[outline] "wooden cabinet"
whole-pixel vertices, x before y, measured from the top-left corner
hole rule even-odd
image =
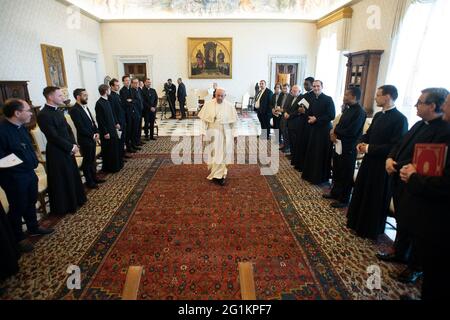
[[[384,51],[380,50],[367,50],[358,52],[345,54],[348,59],[347,67],[346,88],[353,87],[360,87],[362,95],[361,98],[361,103],[364,107],[369,117],[373,117],[374,107],[374,98],[376,93],[378,76],[381,57]]]

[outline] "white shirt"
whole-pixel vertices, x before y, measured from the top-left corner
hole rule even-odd
[[[84,111],[87,115],[88,117],[91,121],[92,123],[93,121],[93,119],[92,119],[90,114],[87,108],[88,108],[87,106],[83,105],[82,107]]]
[[[262,96],[266,90],[268,88],[265,88],[265,89],[259,92],[257,98],[257,100],[255,104],[255,108],[258,109],[260,108],[260,100]]]

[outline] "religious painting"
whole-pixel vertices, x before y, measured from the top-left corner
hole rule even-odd
[[[277,63],[276,66],[276,78],[275,76],[276,82],[274,83],[278,83],[282,85],[287,84],[289,84],[291,87],[297,84],[298,74],[298,63]]]
[[[189,79],[232,79],[232,38],[188,38],[188,50],[189,72]]]
[[[62,48],[41,44],[41,47],[46,77],[47,85],[52,86],[63,88],[67,88],[67,81],[64,60],[63,52]]]

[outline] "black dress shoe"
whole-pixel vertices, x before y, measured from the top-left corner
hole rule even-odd
[[[337,201],[335,203],[334,201],[331,205],[331,207],[335,208],[340,209],[348,207],[348,203],[344,203]]]
[[[132,159],[133,157],[127,154],[125,154],[124,157],[126,159]]]
[[[158,139],[153,137],[151,138],[149,139],[155,141]]]
[[[147,135],[145,138],[146,141],[150,141],[150,139]]]
[[[331,199],[336,200],[336,197],[334,196],[330,193],[325,193],[327,194],[323,194],[322,197],[326,199],[330,199],[331,201]]]
[[[17,244],[18,251],[21,253],[28,253],[34,250],[34,246],[27,240],[23,240]]]
[[[381,253],[381,252],[376,254],[376,257],[380,260],[387,262],[400,263],[406,263],[405,260],[402,259],[395,254],[393,253]]]
[[[129,153],[137,153],[137,150],[133,148],[130,148],[126,151]]]
[[[395,276],[396,280],[398,280],[400,282],[407,284],[413,284],[415,283],[422,277],[423,273],[422,271],[419,271],[408,268],[407,268],[399,274]]]
[[[51,228],[46,228],[38,227],[37,229],[29,231],[30,236],[35,236],[46,235],[54,233],[55,230]]]
[[[99,189],[99,186],[97,184],[93,183],[91,184],[85,184],[88,189],[93,189],[91,190],[95,189]]]
[[[96,179],[93,181],[97,184],[101,184],[106,182],[106,180],[104,179]]]
[[[140,151],[138,150],[142,150],[142,148],[140,146],[137,146],[133,147],[134,149]]]

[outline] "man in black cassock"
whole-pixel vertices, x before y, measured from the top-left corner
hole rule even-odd
[[[185,119],[186,117],[185,105],[186,103],[186,96],[187,96],[185,84],[183,83],[181,78],[180,77],[177,81],[178,85],[177,96],[177,98],[179,102],[181,117],[181,119]]]
[[[0,262],[0,282],[7,278],[15,274],[19,271],[19,267],[18,262],[20,255],[17,249],[16,240],[7,217],[1,204],[0,205]]]
[[[356,147],[358,139],[361,137],[366,119],[366,114],[363,108],[359,103],[361,96],[361,90],[355,86],[347,89],[344,95],[344,109],[338,124],[330,134],[332,142],[336,143],[336,148],[334,152],[333,171],[333,186],[329,194],[324,195],[324,198],[338,200],[330,205],[335,208],[343,208],[348,206],[353,185],[354,176],[357,154]]]
[[[60,88],[54,87],[46,87],[43,93],[47,101],[43,109],[38,113],[37,122],[41,130],[47,138],[46,157],[46,161],[48,185],[48,192],[49,196],[51,213],[57,215],[63,215],[69,213],[74,214],[87,200],[78,168],[75,157],[79,150],[72,131],[64,116],[63,112],[58,110],[58,106],[64,104],[65,98]]]
[[[97,120],[101,143],[103,159],[102,166],[102,171],[109,173],[114,173],[120,171],[123,167],[123,160],[120,148],[120,143],[118,134],[119,126],[117,126],[117,121],[115,120],[111,105],[108,99],[108,94],[110,89],[108,85],[102,84],[99,88],[100,97],[95,106]]]
[[[158,102],[158,96],[156,90],[151,87],[151,79],[146,79],[145,86],[143,90],[144,108],[143,114],[144,116],[144,133],[147,141],[150,140],[157,140],[154,136],[154,131],[156,118],[156,114]]]
[[[282,115],[282,109],[283,101],[287,98],[287,94],[283,93],[281,84],[276,84],[274,88],[274,93],[271,100],[272,117],[273,121],[273,128],[278,135],[278,139],[280,146],[282,143],[282,135],[280,130],[280,126]]]
[[[295,127],[296,129],[295,136],[296,136],[293,155],[292,163],[299,172],[303,171],[307,148],[310,134],[310,126],[308,125],[309,115],[309,110],[311,109],[304,104],[300,103],[298,111],[297,124]],[[309,77],[305,79],[304,84],[305,94],[302,95],[301,102],[304,98],[308,103],[310,107],[314,100],[314,95],[313,88],[314,78]]]
[[[119,140],[119,144],[120,152],[123,158],[131,158],[131,156],[125,154],[125,150],[127,130],[126,115],[121,99],[119,92],[120,86],[118,79],[112,79],[109,84],[110,86],[111,92],[108,98],[110,102],[113,112],[115,118],[120,128],[119,130],[121,133],[121,137]]]
[[[137,112],[138,120],[138,124],[134,133],[135,135],[135,140],[138,147],[142,146],[145,144],[142,140],[142,116],[144,108],[142,90],[139,85],[139,80],[137,79],[132,79],[131,85],[131,89],[133,101],[135,105],[135,109]]]
[[[6,168],[0,168],[0,186],[4,191],[8,200],[9,206],[8,218],[17,243],[19,243],[19,248],[24,251],[31,249],[31,244],[24,240],[27,238],[22,229],[22,218],[27,226],[28,233],[31,235],[45,235],[53,232],[53,229],[45,229],[39,226],[36,213],[36,204],[38,192],[38,179],[34,170],[38,165],[38,161],[30,139],[28,131],[24,126],[30,122],[32,114],[30,107],[27,102],[17,99],[9,99],[2,108],[5,118],[0,124],[0,159],[13,154],[20,159],[22,163],[12,167]]]
[[[411,163],[403,167],[400,171],[401,180],[406,183],[405,191],[412,200],[409,215],[411,220],[415,220],[423,226],[424,253],[423,276],[422,293],[421,300],[443,300],[447,297],[450,284],[450,279],[448,276],[448,268],[446,263],[450,258],[450,243],[448,240],[448,227],[450,224],[450,216],[448,213],[450,206],[450,157],[447,156],[447,161],[443,175],[438,177],[424,176],[417,173],[417,169]],[[446,101],[442,107],[444,114],[443,119],[450,125],[450,95],[447,95]],[[447,147],[450,148],[450,142],[447,142]]]
[[[271,105],[271,101],[273,93],[270,89],[266,87],[266,80],[261,80],[259,84],[260,89],[255,99],[255,108],[257,111],[257,115],[261,125],[262,133],[261,137],[269,139],[270,137],[270,120],[272,113]]]
[[[399,142],[408,129],[408,123],[406,117],[395,108],[395,102],[398,97],[398,93],[396,87],[389,85],[378,88],[376,96],[376,103],[378,107],[382,107],[383,111],[377,113],[373,119],[372,123],[366,134],[361,137],[361,143],[357,145],[357,151],[365,155],[358,173],[349,207],[347,215],[347,226],[351,229],[355,231],[358,236],[376,241],[379,235],[384,233],[389,207],[391,196],[389,185],[389,178],[385,168],[385,162],[388,154],[394,145]]]
[[[122,77],[123,85],[120,91],[120,95],[123,109],[124,109],[126,118],[126,128],[125,141],[128,154],[129,153],[135,153],[142,148],[138,147],[138,141],[136,141],[136,136],[135,132],[139,131],[138,130],[139,122],[139,116],[137,108],[137,103],[135,103],[131,86],[131,80],[129,76]]]
[[[302,178],[312,184],[319,185],[329,181],[331,174],[331,159],[332,145],[329,134],[332,127],[331,121],[335,119],[335,106],[332,98],[322,93],[323,87],[322,81],[316,80],[313,84],[314,98],[308,113],[308,122],[310,133],[303,171]]]
[[[284,118],[286,121],[287,130],[290,153],[291,164],[293,160],[295,153],[295,147],[297,139],[297,129],[299,121],[300,114],[298,110],[299,110],[300,106],[299,104],[302,99],[300,92],[300,88],[298,85],[294,85],[291,90],[290,94],[287,99],[285,106]]]
[[[426,217],[418,217],[415,209],[421,206],[428,206],[432,209],[432,204],[409,193],[406,188],[406,184],[400,179],[399,172],[402,167],[412,162],[415,146],[419,143],[450,143],[450,127],[447,122],[443,120],[443,116],[441,108],[449,93],[446,89],[438,88],[430,88],[422,91],[417,103],[417,114],[422,120],[416,123],[400,142],[391,151],[386,162],[386,170],[392,176],[395,213],[397,224],[397,232],[394,246],[395,250],[393,254],[383,255],[378,255],[381,259],[389,261],[406,261],[409,266],[397,276],[397,280],[406,283],[413,283],[419,279],[423,272],[424,243],[426,239],[425,231]]]
[[[170,119],[176,119],[176,109],[175,105],[176,101],[176,90],[177,90],[176,86],[172,83],[172,79],[168,79],[167,83],[164,84],[164,90],[163,90],[166,94],[170,109],[172,114]]]
[[[74,90],[74,97],[77,102],[71,109],[69,113],[76,128],[77,134],[77,140],[83,160],[81,168],[83,171],[84,176],[86,180],[86,187],[90,189],[98,189],[97,183],[105,182],[97,178],[96,159],[96,145],[99,140],[98,129],[93,117],[87,105],[88,101],[88,94],[85,89],[79,89]]]

